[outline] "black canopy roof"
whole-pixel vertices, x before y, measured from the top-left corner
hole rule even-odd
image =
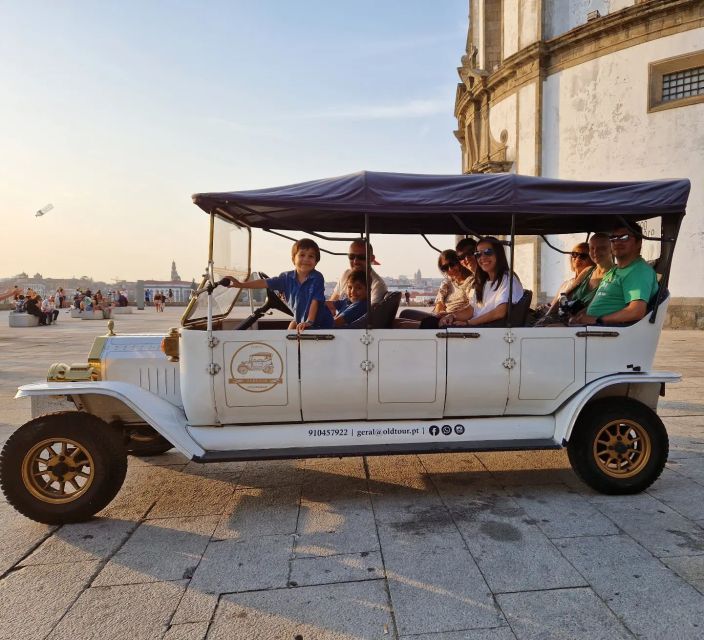
[[[634,221],[660,217],[678,218],[684,214],[690,186],[687,179],[634,182],[580,182],[507,174],[433,175],[384,173],[364,171],[344,176],[264,189],[234,192],[194,194],[193,201],[206,212],[214,212],[222,218],[254,227],[267,229],[357,233],[363,231],[365,214],[369,216],[371,233],[498,234],[509,232],[512,214],[516,215],[516,234],[535,234],[579,232],[609,230],[622,219]]]

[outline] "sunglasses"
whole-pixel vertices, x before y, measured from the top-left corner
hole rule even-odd
[[[586,260],[590,259],[590,257],[588,253],[578,252],[571,252],[570,254],[572,259],[581,259]]]
[[[439,266],[440,271],[444,273],[448,271],[449,269],[453,267],[458,266],[459,262],[450,261],[452,262],[447,262]]]
[[[491,248],[485,248],[487,249],[475,251],[473,255],[474,255],[474,257],[478,259],[482,256],[489,257],[495,255],[495,251]]]
[[[470,252],[468,253],[458,254],[458,258],[460,261],[464,261],[474,257],[474,252]]]
[[[352,262],[356,260],[362,261],[366,261],[366,255],[364,254],[351,253],[347,256],[350,262]]]
[[[627,233],[625,234],[617,235],[613,235],[609,236],[609,241],[613,243],[614,242],[623,242],[628,241],[629,237],[633,237],[631,233]]]

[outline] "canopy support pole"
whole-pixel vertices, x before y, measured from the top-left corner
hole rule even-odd
[[[482,237],[482,235],[475,232],[467,227],[458,215],[452,214],[453,219],[465,235],[469,235],[478,238]]]
[[[430,247],[439,253],[441,253],[441,250],[436,247],[430,242],[425,234],[420,234],[421,236]]]
[[[514,265],[515,232],[515,214],[512,214],[511,219],[511,238],[509,254],[510,254],[510,266],[509,293],[507,317],[507,327],[510,329],[512,325],[511,320],[513,301],[512,303],[513,291]]]
[[[666,247],[661,243],[661,251],[659,260],[665,258],[665,262],[655,302],[649,318],[650,324],[655,322],[659,306],[663,300],[669,283],[669,278],[676,241],[679,234],[683,214],[672,225],[668,225],[664,217],[661,220],[661,234],[663,238],[662,242],[670,243],[670,246]],[[666,234],[671,234],[671,238],[666,238]],[[663,249],[666,249],[663,256]]]
[[[369,230],[369,215],[365,213],[364,218],[364,227],[365,261],[365,274],[367,298],[366,331],[369,332],[372,327],[372,307],[371,284],[371,256]]]
[[[262,230],[277,236],[296,242],[297,239],[279,232],[267,228],[263,228]],[[319,247],[319,250],[330,255],[346,256],[348,252],[335,252]],[[310,235],[316,235],[315,233]]]
[[[539,237],[552,249],[559,253],[566,255],[570,254],[572,252],[564,250],[563,250],[555,246],[548,241],[546,235],[541,234]]]
[[[214,235],[215,215],[211,212],[210,221],[210,227],[207,274],[208,283],[207,292],[207,306],[206,333],[208,342],[212,341],[213,325],[212,288],[214,285],[214,262],[213,258],[214,246]]]

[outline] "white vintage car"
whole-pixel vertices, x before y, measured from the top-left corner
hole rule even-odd
[[[210,216],[208,271],[200,290],[185,312],[181,325],[165,336],[109,334],[96,339],[85,365],[52,365],[47,381],[21,386],[16,397],[60,396],[71,403],[70,411],[37,416],[12,434],[2,451],[0,481],[8,501],[24,515],[47,524],[87,520],[114,499],[125,478],[127,453],[159,453],[172,447],[200,463],[261,459],[438,452],[553,449],[566,447],[575,472],[597,491],[616,494],[642,491],[659,477],[668,456],[668,436],[655,410],[666,384],[680,380],[677,373],[651,371],[668,300],[667,282],[675,241],[690,189],[688,180],[619,183],[571,182],[506,174],[490,175],[432,176],[364,172],[343,177],[263,190],[194,195],[194,202]],[[622,223],[643,220],[660,225],[656,268],[661,286],[644,319],[629,326],[525,327],[530,295],[513,305],[503,326],[434,329],[402,328],[395,318],[401,293],[391,294],[352,328],[297,333],[287,330],[288,322],[266,314],[272,307],[291,313],[271,290],[264,304],[246,317],[235,317],[240,289],[217,286],[224,277],[251,278],[251,232],[254,227],[282,235],[294,231],[314,236],[327,249],[371,233],[498,235],[505,236],[512,262],[518,236],[607,231]]]

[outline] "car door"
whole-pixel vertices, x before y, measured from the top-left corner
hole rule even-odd
[[[511,330],[512,336],[510,344],[510,380],[507,413],[521,415],[546,415],[551,413],[585,384],[586,358],[586,333],[583,327],[520,327]]]
[[[369,419],[429,419],[442,417],[445,400],[446,356],[446,340],[438,335],[441,331],[414,329],[372,329],[368,335],[367,359],[363,366],[368,370],[367,391],[367,413]]]
[[[298,372],[298,344],[287,339],[289,332],[284,330],[215,331],[213,335],[217,342],[213,348],[213,373],[214,395],[218,420],[222,424],[240,424],[262,422],[301,422],[301,411]]]
[[[367,372],[365,368],[367,357],[366,331],[359,329],[338,329],[324,331],[306,331],[298,336],[294,334],[288,336],[289,343],[296,347],[300,361],[300,388],[302,413],[304,421],[325,421],[364,420],[367,416]]]
[[[507,328],[466,327],[447,329],[444,340],[447,348],[447,383],[444,413],[445,417],[482,416],[503,416],[507,403],[509,384],[509,370],[506,365],[509,354],[509,344],[507,340]]]

